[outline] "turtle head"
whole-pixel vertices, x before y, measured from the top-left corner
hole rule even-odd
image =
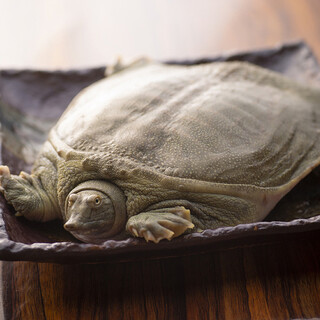
[[[65,221],[64,228],[68,231],[75,237],[83,242],[92,243],[100,243],[117,234],[124,230],[126,219],[126,214],[125,197],[122,191],[116,186],[108,182],[99,180],[91,180],[80,184],[72,190],[66,198],[65,207]]]

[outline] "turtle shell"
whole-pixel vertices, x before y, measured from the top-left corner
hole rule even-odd
[[[142,66],[129,68],[110,77],[99,81],[81,92],[73,101],[53,129],[52,134],[64,143],[60,147],[60,152],[67,148],[87,154],[95,154],[95,159],[101,157],[105,159],[127,159],[141,169],[178,179],[178,183],[191,179],[192,183],[205,182],[233,185],[248,185],[263,188],[276,188],[280,187],[290,189],[319,163],[320,151],[319,135],[320,123],[320,91],[294,82],[274,72],[243,62],[223,62],[192,66],[177,66],[149,63]]]

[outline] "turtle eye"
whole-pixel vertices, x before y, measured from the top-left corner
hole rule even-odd
[[[101,203],[101,199],[98,195],[96,198],[95,196],[94,202],[95,206],[99,206]]]
[[[87,204],[91,207],[99,207],[102,203],[102,198],[98,195],[93,195],[89,196],[86,200]]]

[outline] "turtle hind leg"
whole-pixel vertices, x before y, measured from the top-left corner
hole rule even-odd
[[[11,175],[9,168],[6,166],[0,166],[0,189],[8,203],[14,207],[17,213],[15,214],[25,216],[27,219],[37,221],[43,221],[52,220],[48,218],[51,207],[50,201],[38,178],[21,171],[19,176],[15,175]]]
[[[174,207],[172,208],[167,208],[143,212],[139,214],[132,217],[128,220],[126,228],[129,233],[136,237],[140,237],[144,238],[147,242],[150,241],[157,243],[161,240],[165,239],[169,240],[182,234],[188,229],[195,227],[191,221],[190,210],[186,209],[183,207]]]

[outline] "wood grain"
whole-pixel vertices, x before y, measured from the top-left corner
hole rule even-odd
[[[2,262],[2,288],[4,319],[190,319],[274,319],[315,318],[320,317],[320,232],[315,231],[291,236],[268,237],[265,242],[260,242],[255,245],[254,240],[250,239],[239,247],[236,242],[229,244],[228,248],[214,249],[209,253],[168,259],[109,264],[85,265],[65,265],[22,262]],[[271,46],[281,42],[304,38],[310,45],[320,59],[320,2],[316,0],[229,0],[226,5],[235,5],[235,10],[226,27],[221,29],[219,34],[208,31],[205,44],[208,55],[229,50],[240,50]],[[217,17],[212,11],[212,20]],[[190,34],[191,38],[198,35]]]
[[[241,3],[234,12],[231,20],[227,21],[231,24],[220,32],[222,33],[217,42],[214,38],[211,44],[211,51],[222,50],[244,50],[264,47],[267,46],[273,46],[279,43],[302,39],[311,45],[318,58],[320,58],[320,40],[319,42],[320,26],[319,19],[317,18],[320,13],[320,2],[316,0],[297,0],[293,1],[289,0],[248,0],[238,1],[230,1],[236,4]]]
[[[265,242],[254,245],[251,238],[238,248],[237,241],[229,243],[229,249],[213,250],[209,253],[169,259],[108,264],[76,265],[43,264],[23,262],[3,262],[3,270],[5,282],[4,291],[4,306],[6,319],[228,319],[284,319],[320,317],[320,250],[319,231],[300,234],[268,237]]]

